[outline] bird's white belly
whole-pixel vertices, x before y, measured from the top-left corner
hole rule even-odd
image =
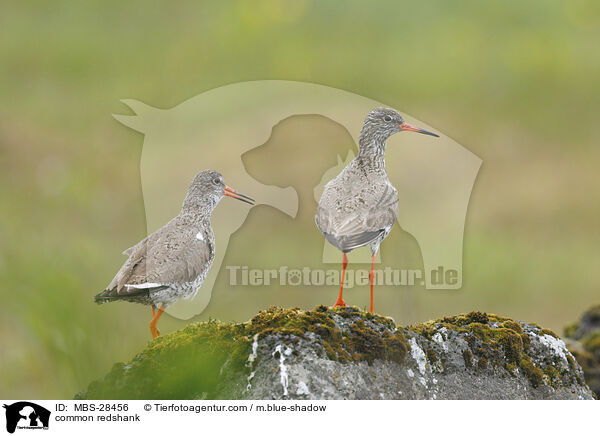
[[[210,265],[199,274],[193,282],[176,283],[170,284],[168,288],[154,293],[151,297],[154,305],[158,305],[163,304],[167,306],[181,299],[189,299],[193,298],[201,287],[210,269]]]

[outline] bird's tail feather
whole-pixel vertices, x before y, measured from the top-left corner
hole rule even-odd
[[[102,304],[110,302],[115,300],[119,298],[115,295],[111,295],[111,290],[107,289],[95,295],[94,298],[95,303],[100,304]]]
[[[132,287],[127,289],[127,292],[118,293],[116,289],[107,289],[101,292],[94,296],[94,301],[98,304],[102,304],[114,301],[131,299],[132,297],[147,296],[152,292],[163,290],[167,288],[167,285],[158,285],[153,287],[141,288],[136,288]]]

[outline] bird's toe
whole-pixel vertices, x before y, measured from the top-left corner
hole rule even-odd
[[[347,307],[347,306],[343,299],[339,298],[338,298],[336,302],[333,306],[334,308],[337,307]]]

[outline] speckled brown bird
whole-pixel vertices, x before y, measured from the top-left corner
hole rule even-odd
[[[205,170],[196,175],[191,183],[179,214],[162,227],[122,253],[130,256],[104,291],[95,296],[95,301],[100,304],[119,300],[144,304],[152,307],[151,333],[154,339],[160,335],[157,323],[165,308],[181,298],[193,298],[205,279],[212,265],[215,255],[215,239],[210,220],[212,212],[224,195],[253,205],[253,199],[225,185],[223,178],[217,171]]]
[[[346,306],[342,296],[343,292],[344,277],[348,261],[346,254],[356,248],[367,245],[371,248],[372,262],[370,274],[371,294],[370,311],[373,312],[373,298],[374,264],[377,252],[381,243],[389,233],[397,219],[398,211],[398,193],[389,181],[385,166],[385,153],[387,140],[391,135],[403,131],[410,131],[438,137],[439,135],[406,123],[398,112],[389,108],[374,108],[366,117],[359,139],[359,151],[357,156],[333,179],[326,185],[318,205],[315,221],[318,228],[329,242],[343,253],[343,269],[339,295],[333,307]]]

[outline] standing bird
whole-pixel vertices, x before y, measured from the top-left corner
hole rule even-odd
[[[215,256],[215,240],[210,221],[211,213],[225,195],[253,205],[253,199],[226,186],[222,174],[212,170],[206,170],[197,174],[191,182],[180,212],[164,226],[148,236],[136,245],[124,251],[129,257],[105,290],[95,296],[95,301],[100,304],[120,300],[144,304],[152,307],[151,333],[154,339],[160,334],[156,324],[167,306],[182,298],[191,298],[195,296],[211,267]]]
[[[397,132],[410,131],[438,137],[439,135],[413,126],[405,122],[398,112],[389,108],[374,108],[366,117],[359,139],[359,151],[357,156],[333,179],[326,185],[318,205],[315,221],[318,228],[329,242],[343,253],[343,268],[340,291],[334,307],[346,305],[342,297],[345,271],[348,261],[346,254],[356,248],[369,245],[372,256],[372,264],[370,273],[371,297],[370,310],[373,314],[373,298],[374,264],[379,245],[388,234],[397,219],[398,211],[398,193],[389,181],[385,166],[385,152],[387,139]]]

